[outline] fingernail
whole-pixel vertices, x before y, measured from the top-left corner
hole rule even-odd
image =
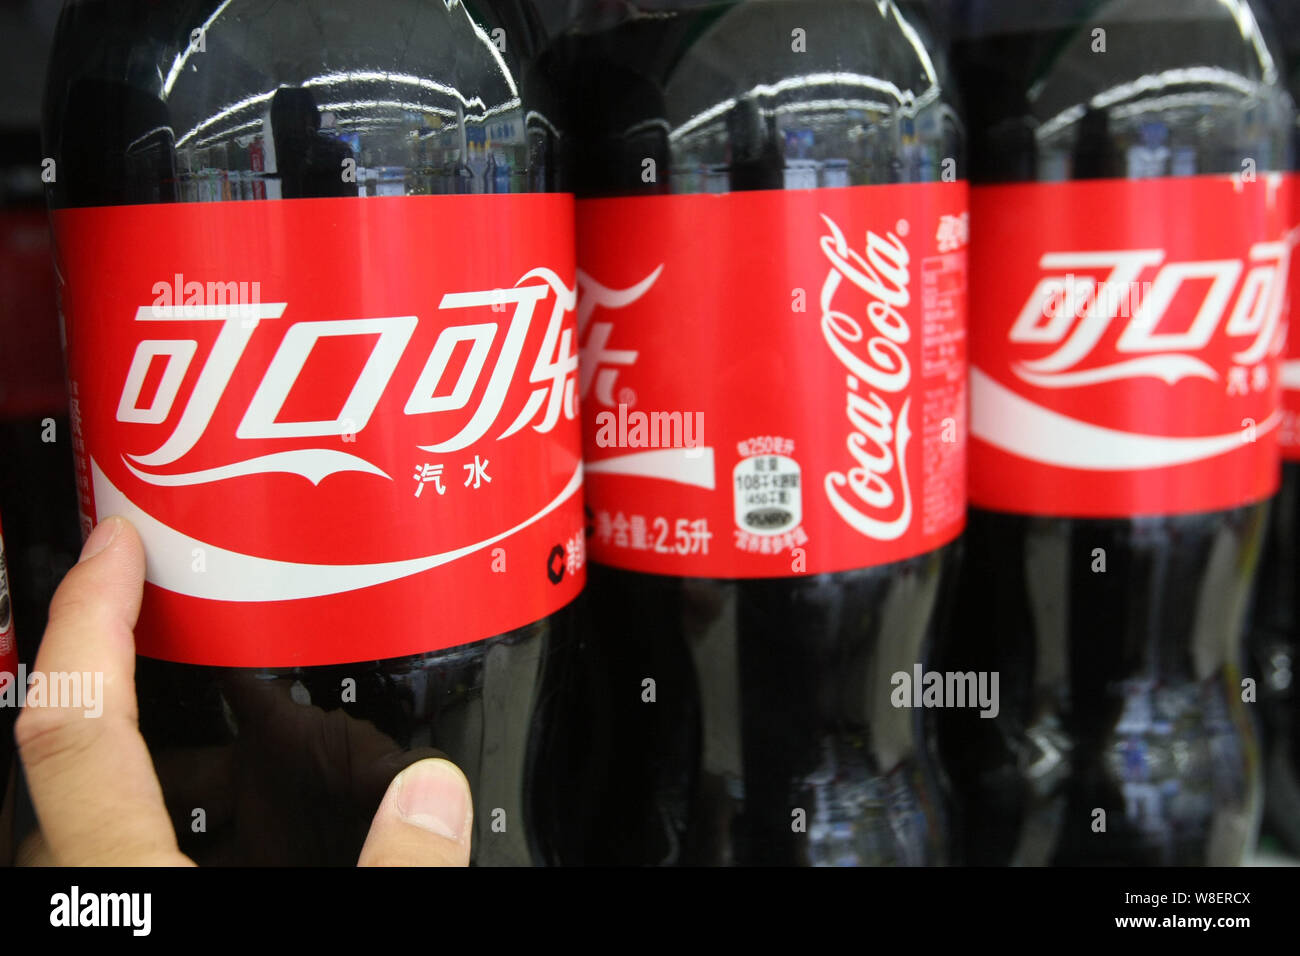
[[[105,519],[98,524],[84,543],[79,559],[79,563],[88,560],[104,550],[110,545],[117,535],[120,529],[121,523],[116,517],[110,517]]]
[[[470,818],[470,795],[464,776],[453,764],[445,760],[431,758],[420,761],[408,767],[398,775],[397,782],[399,786],[396,803],[401,818],[406,822],[462,843],[468,841]]]

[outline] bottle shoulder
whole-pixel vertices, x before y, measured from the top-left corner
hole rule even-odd
[[[1125,0],[1108,4],[1075,3],[1068,16],[1046,4],[1038,13],[1020,6],[1018,15],[992,15],[965,22],[953,56],[963,87],[977,92],[968,99],[977,180],[1012,178],[1062,179],[1157,176],[1239,171],[1246,157],[1260,169],[1286,169],[1293,108],[1271,23],[1258,21],[1248,4],[1189,0],[1184,4],[1155,0]]]
[[[579,190],[594,193],[718,190],[877,183],[935,178],[942,160],[961,153],[961,119],[944,52],[915,8],[871,0],[760,0],[756,2],[682,3],[660,11],[647,2],[617,18],[582,24],[566,40],[572,95],[588,97],[588,105],[575,120]],[[648,158],[670,172],[649,183],[641,172]]]
[[[195,0],[165,4],[136,0],[81,0],[68,5],[58,28],[47,86],[44,127],[46,153],[72,167],[80,183],[98,185],[74,195],[55,188],[55,203],[187,200],[217,172],[236,176],[294,176],[294,167],[311,167],[332,180],[346,158],[361,169],[360,189],[372,171],[379,190],[434,191],[456,186],[455,171],[467,167],[471,152],[510,151],[512,169],[521,175],[534,161],[527,114],[542,131],[552,99],[533,66],[540,37],[525,3],[507,0],[472,5],[369,0],[312,0],[296,3]],[[174,180],[148,196],[123,195],[108,179]],[[316,196],[326,184],[311,175],[294,186]],[[112,176],[96,177],[82,166],[105,164]],[[427,181],[412,181],[411,172],[423,170]]]

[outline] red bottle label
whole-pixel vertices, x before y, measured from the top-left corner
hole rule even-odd
[[[558,195],[303,200],[94,208],[54,214],[68,336],[73,440],[85,528],[110,513],[126,516],[143,535],[149,579],[136,639],[140,653],[173,661],[232,666],[316,665],[402,656],[480,640],[542,618],[576,597],[585,579],[573,271],[572,198]]]
[[[977,237],[972,253],[971,504],[1014,513],[1091,517],[1181,513],[1231,508],[1268,497],[1278,485],[1279,359],[1285,332],[1283,308],[1290,255],[1288,192],[1281,176],[1265,173],[1252,182],[1224,176],[976,187],[972,192],[972,227]]]
[[[2,528],[0,528],[0,694],[9,694],[8,684],[17,678],[18,659],[13,618],[12,598],[9,586]]]
[[[964,182],[594,200],[579,202],[579,329],[582,340],[583,418],[593,558],[619,568],[670,575],[729,578],[794,576],[884,564],[934,550],[958,536],[964,524],[966,399],[965,326],[967,191]]]
[[[1291,462],[1300,462],[1300,263],[1293,253],[1288,276],[1285,312],[1288,327],[1286,353],[1281,365],[1281,385],[1282,421],[1278,436],[1282,459]],[[1285,177],[1290,200],[1290,223],[1292,227],[1288,237],[1288,242],[1294,253],[1295,247],[1300,244],[1300,175],[1290,174]]]
[[[44,208],[0,210],[0,421],[63,413],[67,404],[62,352],[56,320],[54,272],[50,259],[50,228]]]

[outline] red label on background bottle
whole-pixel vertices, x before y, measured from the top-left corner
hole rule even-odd
[[[734,578],[789,576],[885,564],[933,550],[957,537],[964,525],[966,206],[964,182],[594,200],[579,202],[579,330],[582,341],[583,418],[593,559],[620,568],[669,575]]]
[[[16,679],[18,672],[18,659],[13,618],[12,598],[9,586],[2,528],[0,526],[0,694],[7,693],[7,683]]]
[[[1101,517],[1221,510],[1264,499],[1278,487],[1279,359],[1285,328],[1283,309],[1290,256],[1288,191],[1280,176],[1264,173],[1256,182],[1221,176],[976,187],[972,192],[972,227],[977,235],[972,264],[971,427],[971,504],[1016,513]]]
[[[0,210],[0,420],[12,420],[31,416],[62,413],[67,403],[61,348],[55,316],[54,272],[50,260],[49,222],[44,208]]]
[[[585,579],[570,196],[526,196],[412,197],[140,206],[67,210],[54,214],[69,344],[71,419],[84,526],[110,514],[124,515],[141,531],[148,559],[148,583],[136,639],[140,653],[173,661],[230,666],[315,665],[410,655],[486,638],[543,618],[577,596]]]
[[[1282,459],[1292,462],[1300,462],[1300,263],[1293,254],[1288,276],[1285,313],[1288,327],[1286,353],[1281,365],[1281,398],[1283,418],[1278,436]],[[1290,198],[1290,223],[1292,227],[1288,240],[1293,248],[1300,243],[1300,176],[1291,173],[1285,177]]]

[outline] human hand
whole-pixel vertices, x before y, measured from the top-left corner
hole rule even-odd
[[[81,558],[60,585],[51,604],[49,623],[33,671],[46,674],[77,671],[103,674],[102,712],[97,718],[70,707],[24,707],[14,733],[41,828],[20,850],[18,862],[69,865],[194,865],[180,851],[151,757],[139,730],[133,633],[142,597],[145,560],[139,537],[124,519],[107,518],[85,543]],[[449,760],[423,759],[409,765],[393,779],[381,801],[360,854],[359,865],[464,866],[469,860],[472,808],[466,777]]]

